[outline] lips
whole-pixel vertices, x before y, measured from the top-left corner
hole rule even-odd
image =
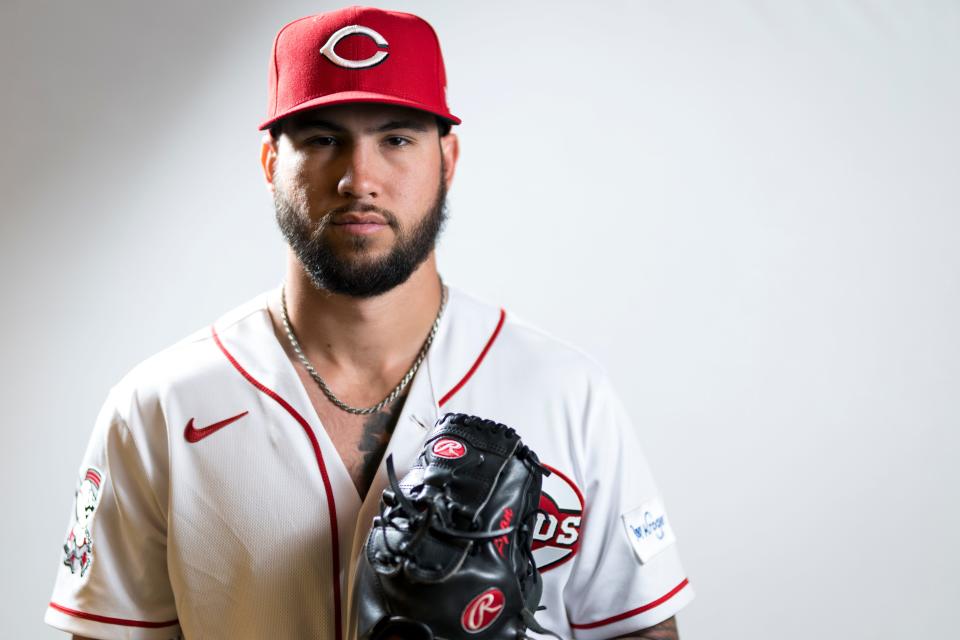
[[[351,212],[340,214],[335,214],[332,218],[331,223],[335,229],[344,233],[355,236],[364,236],[376,234],[384,229],[388,227],[388,223],[384,217],[377,212]]]
[[[348,213],[334,217],[332,223],[336,225],[345,225],[358,224],[365,225],[369,224],[380,225],[387,225],[386,221],[381,215],[374,213]]]

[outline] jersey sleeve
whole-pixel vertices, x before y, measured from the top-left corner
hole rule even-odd
[[[78,474],[74,503],[64,540],[53,594],[45,615],[45,622],[68,633],[108,640],[173,640],[181,635],[166,563],[166,527],[167,493],[166,435],[159,410],[141,406],[139,394],[119,391],[119,386],[112,389],[99,414]]]
[[[584,486],[584,515],[581,546],[564,591],[564,599],[574,636],[579,639],[611,638],[653,626],[672,616],[693,599],[693,592],[679,558],[673,530],[639,441],[637,432],[622,403],[604,376],[590,387],[586,410],[581,475]]]

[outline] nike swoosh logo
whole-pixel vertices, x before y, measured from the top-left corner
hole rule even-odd
[[[187,441],[191,443],[196,443],[248,414],[248,410],[244,412],[202,428],[194,428],[194,418],[189,419],[184,431],[184,436]]]

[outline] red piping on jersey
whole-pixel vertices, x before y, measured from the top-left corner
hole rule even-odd
[[[463,387],[472,376],[483,360],[493,343],[496,339],[505,321],[505,310],[501,308],[498,324],[477,358],[471,367],[458,383],[441,398],[437,406],[442,406]]]
[[[157,622],[152,622],[117,618],[88,613],[68,608],[51,601],[49,604],[50,607],[61,612],[79,618],[104,623],[123,626],[143,628],[162,628],[178,624],[178,618],[171,621]]]
[[[596,622],[577,624],[571,622],[571,627],[577,629],[590,629],[614,623],[645,612],[654,608],[666,602],[688,585],[688,579],[684,578],[679,584],[663,596],[647,604],[637,608]]]
[[[307,421],[285,400],[281,396],[258,381],[241,366],[227,350],[217,334],[215,327],[211,325],[212,335],[217,345],[230,362],[253,386],[273,399],[282,407],[302,426],[312,445],[322,478],[326,495],[332,531],[333,579],[333,590],[335,609],[335,637],[339,640],[342,636],[340,578],[340,561],[339,540],[336,507],[332,487],[318,441],[315,434]]]

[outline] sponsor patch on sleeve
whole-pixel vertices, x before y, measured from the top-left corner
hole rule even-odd
[[[635,509],[623,514],[622,518],[628,538],[637,556],[641,563],[647,563],[655,556],[675,542],[675,537],[662,504],[659,498],[654,498]]]

